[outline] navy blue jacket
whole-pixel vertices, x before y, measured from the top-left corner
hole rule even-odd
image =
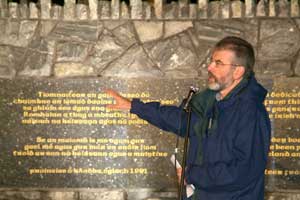
[[[270,142],[270,121],[263,103],[267,92],[261,85],[257,83],[256,79],[252,77],[247,84],[233,94],[228,99],[217,101],[216,108],[218,111],[217,127],[212,134],[206,136],[201,140],[202,144],[203,160],[202,164],[197,165],[195,161],[197,156],[198,140],[193,128],[190,129],[190,142],[186,173],[186,181],[196,187],[198,200],[264,200],[264,172],[266,165]],[[133,99],[132,104],[131,112],[136,114],[141,118],[162,129],[168,131],[184,136],[185,132],[185,128],[179,127],[181,123],[185,123],[186,120],[182,120],[182,108],[174,106],[164,106],[157,102],[144,103],[137,99]],[[191,127],[201,118],[192,112]]]

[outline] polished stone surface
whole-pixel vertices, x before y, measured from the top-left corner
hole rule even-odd
[[[157,100],[169,105],[173,104],[178,105],[187,93],[191,84],[196,84],[197,80],[129,79],[50,79],[36,80],[28,79],[0,80],[1,87],[0,92],[0,118],[1,136],[0,143],[3,148],[0,154],[0,187],[43,187],[47,188],[60,187],[84,188],[89,187],[97,188],[114,187],[175,188],[176,178],[170,158],[175,146],[176,138],[174,134],[166,133],[134,116],[129,116],[127,112],[109,111],[105,110],[105,104],[113,102],[102,92],[106,88],[113,88],[129,98],[137,97],[145,101]],[[205,82],[200,80],[202,88]]]
[[[176,183],[176,177],[169,159],[174,150],[176,139],[174,134],[166,133],[138,118],[125,112],[107,110],[104,106],[113,100],[105,95],[104,89],[112,88],[129,98],[140,98],[144,101],[160,101],[168,105],[179,105],[188,92],[190,85],[198,85],[202,90],[205,86],[205,79],[137,79],[95,78],[89,79],[73,78],[71,79],[28,79],[0,80],[0,120],[1,134],[0,143],[3,148],[0,154],[1,171],[0,176],[0,186],[5,187],[43,187],[47,188],[60,187],[96,188],[113,187],[174,188]],[[269,112],[272,125],[272,143],[266,173],[266,190],[275,191],[279,189],[297,189],[299,184],[299,174],[300,128],[299,124],[300,114],[300,87],[298,78],[259,79],[269,91],[265,104]]]

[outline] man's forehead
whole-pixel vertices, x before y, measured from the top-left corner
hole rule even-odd
[[[235,54],[232,50],[226,49],[215,49],[212,53],[212,55],[210,55],[214,58],[220,59],[221,58],[227,59],[231,59],[235,58]]]

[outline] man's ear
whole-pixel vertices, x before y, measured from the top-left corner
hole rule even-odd
[[[245,67],[243,66],[237,66],[236,65],[235,70],[233,74],[233,78],[237,80],[237,79],[241,79],[245,73]]]

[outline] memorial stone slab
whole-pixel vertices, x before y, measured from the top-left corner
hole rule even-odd
[[[114,101],[102,91],[107,88],[115,89],[128,98],[140,98],[144,101],[160,101],[165,105],[179,104],[188,91],[190,85],[198,82],[204,86],[204,80],[197,80],[129,79],[87,79],[76,78],[71,79],[20,79],[10,80],[0,79],[0,122],[1,132],[0,143],[3,148],[0,154],[0,187],[10,187],[67,188],[143,187],[147,188],[176,187],[176,176],[169,158],[174,150],[177,136],[162,131],[131,114],[119,111],[108,110],[105,106]]]
[[[284,189],[299,189],[300,173],[299,167],[300,147],[300,126],[299,122],[300,116],[300,91],[299,78],[276,78],[273,83],[273,87],[269,92],[265,104],[269,113],[272,125],[272,137],[269,155],[268,166],[265,171],[266,177],[266,189],[270,191],[276,191]]]
[[[159,101],[166,105],[179,105],[185,96],[190,85],[198,85],[202,90],[205,86],[205,79],[163,79],[155,78],[117,79],[109,78],[93,79],[74,78],[70,79],[0,79],[0,122],[1,132],[0,143],[2,147],[0,154],[0,187],[79,188],[117,188],[130,187],[153,188],[176,188],[176,176],[169,159],[174,150],[176,136],[160,130],[134,115],[126,112],[106,109],[107,105],[114,101],[104,93],[104,89],[113,88],[128,98],[140,98],[143,102],[154,101]],[[278,189],[299,189],[300,128],[299,124],[300,114],[300,91],[299,78],[286,78],[266,79],[261,78],[260,82],[269,90],[265,103],[271,120],[272,132],[272,142],[270,148],[267,170],[265,170],[267,191],[278,191]]]

